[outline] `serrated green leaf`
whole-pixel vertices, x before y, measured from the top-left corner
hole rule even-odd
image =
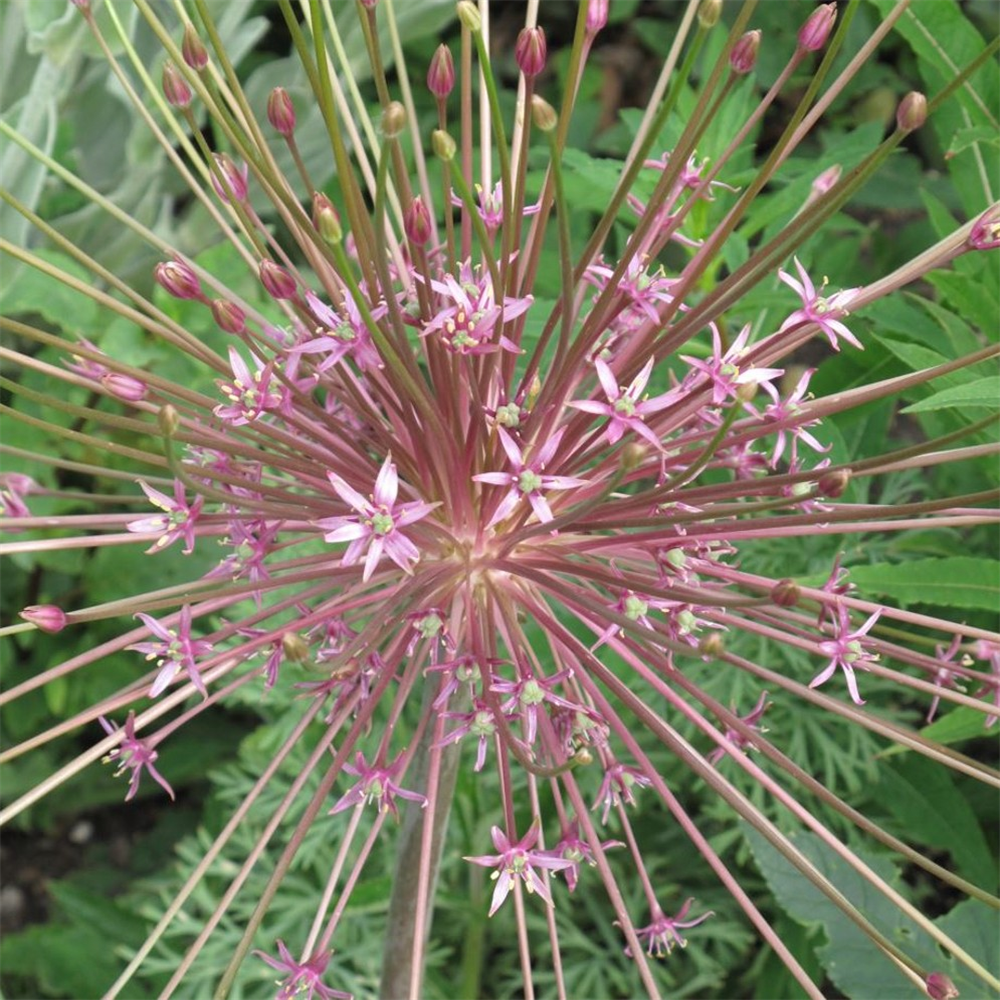
[[[832,981],[849,997],[865,1000],[875,997],[891,997],[895,1000],[924,999],[927,995],[904,976],[863,931],[755,830],[744,823],[744,830],[758,865],[781,906],[804,926],[822,924],[828,943],[817,952]],[[812,834],[792,834],[791,841],[876,928],[925,968],[946,973],[955,983],[962,995],[984,998],[999,996],[950,956],[945,957],[935,941],[866,878]],[[1000,914],[979,901],[965,900],[936,922],[940,930],[949,935],[988,971],[996,968],[1000,938]],[[906,889],[894,864],[861,848],[852,852],[895,890],[906,896]]]
[[[903,606],[919,603],[942,605],[948,607],[990,610],[995,611],[1000,605],[1000,562],[994,559],[958,556],[948,558],[919,560],[897,565],[884,564],[852,567],[851,578],[863,591],[889,598]]]
[[[908,413],[959,407],[970,407],[996,409],[1000,400],[1000,376],[987,376],[944,389],[919,402],[905,407],[901,412]]]
[[[973,811],[950,776],[922,756],[910,755],[881,771],[879,799],[896,819],[908,841],[946,850],[951,854],[957,871],[972,882],[988,888],[995,879],[995,862],[986,839]]]

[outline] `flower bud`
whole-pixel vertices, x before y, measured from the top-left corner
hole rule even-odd
[[[223,299],[213,299],[210,308],[214,319],[218,327],[225,332],[236,335],[242,334],[246,328],[244,311],[234,303]]]
[[[459,0],[456,6],[457,16],[462,25],[474,34],[482,31],[482,19],[478,9],[472,0]]]
[[[589,0],[587,8],[585,26],[588,33],[592,35],[597,33],[605,27],[607,23],[609,14],[609,0]]]
[[[325,242],[332,245],[341,243],[343,235],[339,214],[328,197],[319,191],[313,194],[312,209],[312,217],[315,228]]]
[[[902,100],[897,107],[896,118],[897,126],[901,131],[910,132],[923,126],[927,117],[927,99],[921,92],[911,91]]]
[[[406,124],[406,112],[404,107],[399,101],[390,101],[382,113],[382,133],[387,138],[396,138],[402,133]]]
[[[198,72],[204,69],[208,62],[208,54],[207,50],[197,34],[192,24],[188,23],[185,28],[181,49],[185,63],[191,68]]]
[[[243,203],[247,199],[248,189],[247,181],[248,167],[244,162],[239,168],[228,154],[212,153],[217,171],[212,171],[212,181],[214,189],[221,199],[227,202]]]
[[[801,596],[800,588],[791,579],[784,579],[775,584],[771,591],[770,596],[773,603],[779,607],[788,608],[794,607],[799,603]]]
[[[556,112],[550,104],[538,95],[533,95],[531,100],[532,118],[535,125],[541,132],[548,133],[555,129],[558,123],[558,117]]]
[[[743,75],[752,71],[755,67],[762,34],[761,30],[754,30],[746,33],[736,42],[729,55],[729,64],[732,71],[737,74]]]
[[[954,1000],[961,995],[950,978],[942,973],[936,972],[928,975],[925,982],[926,993],[933,1000]]]
[[[404,217],[404,230],[409,241],[416,245],[425,245],[431,238],[432,232],[429,213],[420,195],[411,200]]]
[[[722,7],[722,0],[702,0],[697,11],[697,17],[702,28],[709,29],[715,26],[720,19]]]
[[[439,99],[447,98],[455,84],[455,74],[453,58],[447,45],[441,44],[435,52],[431,60],[427,78],[427,86],[431,93]]]
[[[133,403],[141,401],[146,397],[148,390],[147,385],[139,379],[123,374],[115,372],[109,372],[101,377],[101,384],[110,394],[126,402]]]
[[[825,497],[834,498],[840,497],[846,489],[850,479],[850,471],[846,469],[838,469],[823,473],[818,480],[817,487],[820,493]]]
[[[157,413],[157,420],[159,428],[164,437],[171,438],[175,435],[179,427],[180,422],[178,413],[174,406],[170,404],[164,404]]]
[[[369,10],[373,10],[376,6],[378,0],[360,0],[362,6]]]
[[[293,632],[287,632],[282,635],[281,641],[283,652],[286,658],[293,662],[301,664],[306,663],[309,659],[309,645],[301,636]]]
[[[269,122],[276,131],[287,138],[292,135],[296,126],[296,117],[294,105],[287,91],[282,87],[275,87],[270,93],[267,103],[267,115]]]
[[[174,259],[170,261],[158,263],[154,269],[155,280],[173,297],[183,300],[202,300],[203,294],[198,277],[190,266],[181,260]]]
[[[268,293],[273,299],[286,300],[295,298],[297,290],[297,284],[294,277],[283,267],[268,259],[263,259],[259,265],[259,276],[262,283]]]
[[[798,34],[798,47],[806,51],[817,51],[825,45],[836,19],[837,10],[835,1],[822,5],[812,12],[803,25]]]
[[[162,89],[167,102],[173,107],[180,109],[188,108],[192,100],[192,91],[178,68],[173,62],[168,60],[164,65],[162,75]]]
[[[435,154],[438,158],[448,163],[455,158],[457,148],[455,141],[446,131],[438,129],[432,133],[432,147]]]
[[[20,617],[34,625],[40,630],[52,634],[60,632],[68,622],[68,615],[55,605],[47,605],[35,605],[27,607],[20,613]]]
[[[749,403],[754,399],[758,391],[758,384],[754,382],[747,382],[738,385],[735,392],[736,400],[742,403]]]
[[[540,74],[545,67],[547,52],[545,33],[541,27],[523,28],[518,36],[515,47],[515,58],[519,68],[526,78],[532,79]]]
[[[971,249],[982,250],[995,249],[1000,247],[1000,204],[995,204],[985,211],[977,220],[970,231],[968,239],[968,245]]]
[[[830,191],[836,184],[839,180],[842,172],[842,168],[840,164],[835,164],[825,170],[814,179],[811,186],[811,193],[817,198],[821,197]]]

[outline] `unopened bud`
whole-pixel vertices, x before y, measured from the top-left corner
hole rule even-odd
[[[387,104],[382,116],[382,133],[387,138],[394,138],[400,135],[406,126],[406,112],[404,107],[399,101],[392,101]]]
[[[219,328],[225,332],[236,335],[242,334],[246,328],[244,311],[234,303],[223,299],[214,299],[211,303],[210,308],[214,319]]]
[[[842,173],[842,168],[840,164],[834,164],[819,174],[812,183],[811,188],[811,194],[817,198],[821,197],[830,191],[836,184],[839,180]]]
[[[754,382],[747,382],[738,385],[735,391],[736,400],[742,403],[749,403],[754,399],[758,391],[758,384]]]
[[[281,641],[283,652],[286,658],[293,662],[301,664],[306,663],[310,659],[308,643],[298,634],[293,632],[287,632],[282,635]]]
[[[608,22],[609,12],[609,0],[588,0],[585,24],[586,30],[589,34],[595,34],[604,28]]]
[[[436,156],[447,163],[454,159],[457,149],[455,141],[446,131],[438,129],[432,133],[432,148]]]
[[[452,55],[447,45],[441,43],[431,59],[427,77],[427,86],[431,93],[439,99],[447,98],[455,84],[455,73]]]
[[[126,402],[133,403],[141,401],[146,397],[148,390],[147,384],[138,379],[118,372],[109,372],[101,377],[101,384],[110,394]]]
[[[319,191],[313,194],[312,211],[313,222],[322,239],[330,245],[339,244],[343,238],[343,232],[340,220],[339,214],[328,197]]]
[[[171,438],[176,434],[180,424],[179,414],[173,405],[169,404],[164,404],[157,413],[157,420],[160,431],[164,437]]]
[[[154,276],[157,282],[173,297],[184,300],[201,300],[203,295],[199,280],[191,267],[181,260],[176,259],[160,263],[154,268]]]
[[[754,30],[746,33],[736,42],[730,53],[729,64],[732,71],[737,74],[742,75],[749,73],[754,69],[757,60],[762,34],[761,30]]]
[[[478,9],[472,0],[459,0],[456,6],[457,15],[459,20],[463,26],[473,33],[479,33],[482,29],[482,19]]]
[[[34,625],[40,630],[52,634],[60,632],[68,622],[68,615],[55,605],[47,605],[36,605],[27,607],[20,613],[20,617]]]
[[[722,0],[702,0],[697,11],[697,17],[702,28],[709,29],[715,26],[720,19],[722,7]]]
[[[267,115],[269,122],[276,131],[287,138],[292,135],[296,126],[296,117],[294,105],[288,92],[282,87],[275,87],[270,93],[267,103]]]
[[[1000,247],[1000,204],[994,204],[980,216],[970,231],[968,239],[968,244],[971,249],[982,250],[995,249]]]
[[[165,98],[170,105],[179,109],[184,109],[190,106],[192,99],[192,92],[187,82],[178,68],[173,62],[168,60],[164,65],[162,75],[162,87]]]
[[[927,117],[927,99],[921,92],[911,91],[899,103],[896,114],[897,127],[904,132],[910,132],[923,126]]]
[[[587,747],[580,747],[573,756],[574,766],[588,766],[593,762],[594,758],[592,753]]]
[[[816,51],[822,48],[826,43],[836,19],[837,10],[835,1],[822,5],[812,12],[803,25],[798,34],[798,47],[806,51]]]
[[[719,632],[715,631],[707,634],[700,640],[698,648],[700,653],[704,656],[716,657],[725,652],[725,645],[723,635]]]
[[[268,259],[263,259],[259,265],[259,277],[265,289],[272,298],[279,300],[295,299],[297,289],[296,279],[283,267]]]
[[[928,975],[925,982],[926,993],[933,1000],[954,1000],[961,995],[950,978],[942,973],[936,972]]]
[[[408,239],[415,245],[425,245],[431,239],[432,233],[431,222],[428,210],[425,205],[422,198],[418,195],[411,200],[404,217],[404,230]]]
[[[789,579],[783,579],[776,584],[772,589],[770,595],[772,602],[779,607],[789,608],[797,606],[801,597],[801,591],[797,584],[793,581]]]
[[[185,28],[181,49],[183,58],[186,64],[198,73],[208,65],[208,51],[197,34],[192,24],[188,23]]]
[[[830,498],[838,498],[845,492],[850,479],[850,471],[846,469],[838,469],[823,473],[818,480],[817,487],[821,495]]]
[[[225,201],[241,204],[246,200],[248,192],[248,168],[245,162],[239,168],[229,155],[225,153],[212,153],[213,158],[216,168],[212,173],[212,183],[217,194]]]
[[[541,27],[523,28],[518,36],[515,47],[515,58],[519,68],[526,78],[532,79],[540,74],[544,69],[546,63],[547,49],[545,33]]]
[[[558,123],[558,117],[556,112],[550,104],[538,95],[533,95],[531,100],[532,118],[535,125],[541,132],[548,133],[555,129]]]

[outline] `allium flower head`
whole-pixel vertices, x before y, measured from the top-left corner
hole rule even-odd
[[[56,20],[11,16],[10,112],[2,117],[4,439],[0,494],[5,604],[1,763],[29,761],[6,782],[0,821],[61,823],[101,802],[77,775],[103,757],[128,776],[131,801],[144,774],[191,811],[209,803],[167,863],[144,863],[152,883],[115,897],[115,913],[135,913],[141,940],[109,941],[96,976],[126,955],[102,996],[256,996],[277,977],[277,997],[743,995],[749,968],[786,995],[901,993],[993,995],[1000,983],[979,950],[995,907],[977,803],[1000,779],[978,748],[937,742],[983,731],[1000,716],[995,402],[997,213],[988,170],[993,49],[929,38],[923,4],[816,6],[791,21],[763,5],[702,0],[678,5],[579,3],[574,28],[546,5],[362,3],[242,4],[181,0],[174,4],[76,3]],[[900,100],[897,130],[856,121],[865,80],[892,88],[900,61],[939,89]],[[612,60],[637,54],[670,38],[652,79],[616,92]],[[962,851],[940,836],[942,816],[915,825],[908,788],[962,823]],[[891,207],[868,184],[885,163],[895,168]],[[838,927],[852,927],[851,962],[839,950]],[[158,770],[160,744],[170,746],[170,784]],[[648,88],[645,110],[617,106]],[[575,948],[582,927],[600,949]],[[38,800],[66,783],[44,814]]]

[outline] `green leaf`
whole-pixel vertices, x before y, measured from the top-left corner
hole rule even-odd
[[[995,131],[987,126],[978,126],[958,130],[954,135],[950,146],[945,155],[949,158],[963,151],[974,144],[982,142],[990,146],[1000,146],[1000,140]]]
[[[959,873],[976,884],[989,888],[994,881],[996,865],[989,846],[973,811],[952,777],[920,755],[911,755],[882,770],[879,786],[879,800],[897,820],[906,839],[930,847],[940,848],[949,852]]]
[[[864,591],[890,598],[904,606],[919,603],[935,604],[949,607],[995,611],[1000,605],[1000,560],[986,558],[959,556],[947,558],[919,560],[897,565],[884,564],[851,567],[851,579]]]
[[[751,826],[742,824],[755,860],[778,902],[792,917],[805,926],[822,925],[828,943],[816,951],[830,978],[847,997],[865,1000],[875,997],[891,997],[895,1000],[925,1000],[926,994],[911,982],[866,934]],[[942,971],[953,980],[962,995],[983,998],[998,996],[951,957],[946,957],[934,940],[867,879],[825,845],[815,834],[793,834],[789,839],[871,924],[929,971]],[[965,900],[936,923],[988,970],[997,968],[1000,914],[978,901]],[[852,852],[898,893],[907,894],[896,867],[888,859],[859,848]]]
[[[915,64],[924,80],[926,94],[936,94],[952,81],[960,70],[981,54],[985,43],[983,36],[964,14],[957,0],[927,0],[909,6],[894,29],[911,47],[916,57]],[[995,132],[994,110],[1000,100],[994,61],[989,60],[961,88],[930,117],[928,124],[937,136],[942,148],[950,148],[958,133],[984,126]],[[974,150],[967,146],[962,153],[948,160],[949,171],[967,214],[971,216],[981,211],[988,198],[984,190],[982,165]],[[893,0],[869,0],[884,18],[895,6]]]
[[[93,300],[58,280],[33,267],[26,266],[19,270],[17,281],[4,281],[0,287],[0,309],[6,315],[39,314],[57,328],[90,337],[96,325],[99,309]],[[57,251],[42,248],[35,252],[38,257],[89,286],[91,279],[90,273],[71,257]]]
[[[792,917],[805,926],[823,925],[828,943],[816,951],[829,976],[848,997],[891,997],[895,1000],[917,1000],[923,996],[866,935],[819,889],[756,830],[745,824],[744,829],[756,862],[779,904]],[[811,861],[881,932],[898,941],[902,933],[922,936],[922,931],[879,892],[812,834],[794,834],[789,838],[795,847]],[[882,879],[891,882],[899,877],[885,858],[874,858],[857,851]]]
[[[958,407],[971,407],[996,409],[1000,398],[1000,376],[988,376],[944,389],[917,403],[912,404],[901,411],[907,413]]]

